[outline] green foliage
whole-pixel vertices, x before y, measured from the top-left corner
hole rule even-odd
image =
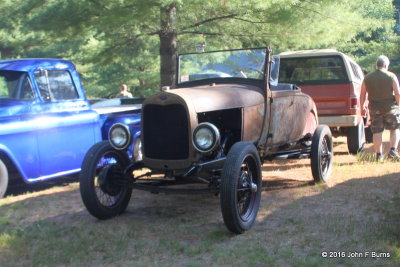
[[[399,55],[398,38],[394,33],[394,8],[392,0],[380,0],[378,6],[375,0],[340,0],[336,1],[324,0],[277,0],[273,1],[253,0],[243,1],[155,0],[15,0],[2,0],[0,4],[0,49],[2,58],[31,57],[58,57],[74,61],[83,76],[83,80],[89,96],[94,97],[102,97],[114,94],[121,83],[127,83],[133,95],[148,95],[158,89],[160,81],[160,36],[167,31],[177,35],[178,52],[193,52],[196,44],[204,42],[207,50],[262,46],[269,45],[277,52],[299,49],[334,48],[352,54],[367,69],[371,68],[371,63],[380,53],[386,53],[389,57]],[[169,22],[161,28],[160,19],[164,18],[164,11],[171,7],[176,7],[176,13]]]
[[[9,96],[7,84],[4,78],[2,77],[0,80],[0,97],[7,97]]]

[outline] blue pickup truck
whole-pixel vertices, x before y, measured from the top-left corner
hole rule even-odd
[[[26,183],[31,183],[72,174],[80,172],[82,161],[88,149],[98,142],[108,138],[108,131],[113,124],[121,123],[129,125],[133,133],[133,141],[130,149],[132,158],[139,153],[133,149],[140,147],[140,99],[114,99],[111,105],[99,102],[92,106],[87,99],[78,74],[74,64],[66,60],[54,59],[18,59],[12,60],[0,61],[0,198],[6,194],[10,179],[22,178]]]

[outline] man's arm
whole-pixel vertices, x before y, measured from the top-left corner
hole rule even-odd
[[[367,95],[366,87],[365,82],[363,82],[361,88],[360,99],[361,111],[363,116],[365,116],[368,109],[366,105],[365,104],[366,99]]]
[[[393,87],[395,98],[397,105],[400,105],[400,93],[399,82],[396,75],[393,75]]]

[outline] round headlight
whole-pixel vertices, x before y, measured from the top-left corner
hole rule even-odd
[[[110,128],[109,133],[109,139],[111,146],[118,150],[122,150],[127,148],[130,145],[131,141],[131,133],[128,126],[124,124],[120,123],[116,123]]]
[[[212,151],[216,148],[219,143],[220,139],[220,134],[218,128],[214,125],[210,123],[206,122],[202,123],[197,126],[193,133],[193,139],[192,139],[194,147],[200,152],[205,153]]]

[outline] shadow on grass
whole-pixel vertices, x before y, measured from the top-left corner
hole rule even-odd
[[[290,179],[274,179],[277,177],[271,176],[273,177],[269,177],[268,181],[263,180],[262,184],[263,188],[262,190],[265,191],[283,190],[286,189],[298,188],[308,186],[314,185],[316,183],[313,181],[301,181]]]
[[[16,196],[28,193],[37,192],[38,192],[49,189],[55,186],[65,186],[71,183],[79,181],[78,180],[78,176],[76,175],[70,175],[72,176],[67,176],[48,180],[34,183],[30,184],[28,184],[22,181],[22,179],[14,179],[14,180],[10,182],[9,186],[5,195],[5,197],[10,196]]]
[[[263,201],[263,205],[274,204],[280,206],[269,215],[264,217],[253,229],[263,236],[263,240],[267,245],[266,253],[287,254],[291,259],[284,264],[299,266],[400,266],[400,203],[400,173],[393,173],[378,178],[374,177],[350,180],[330,188],[320,188],[315,195],[301,198],[281,206],[268,196]],[[323,252],[329,253],[327,258],[322,257]]]
[[[32,199],[21,206],[21,218],[14,218],[14,213],[0,218],[0,264],[23,265],[29,262],[31,266],[68,265],[93,266],[97,264],[112,265],[141,265],[202,266],[206,265],[259,266],[271,265],[276,266],[356,266],[399,265],[400,216],[399,175],[395,173],[376,178],[353,179],[330,188],[322,188],[307,181],[301,182],[288,179],[266,181],[267,190],[275,190],[274,194],[263,194],[260,212],[257,221],[251,230],[240,236],[230,234],[224,227],[220,211],[218,198],[205,195],[156,195],[135,190],[127,211],[123,215],[104,221],[94,219],[82,207],[77,190],[38,197],[37,201],[54,205],[52,210],[47,205],[36,206]],[[364,257],[342,257],[322,258],[321,252],[364,253]],[[371,253],[389,253],[391,257],[370,258]],[[0,208],[0,214],[6,214],[7,204]],[[31,221],[20,223],[30,216],[34,216]],[[308,186],[307,193],[302,189]],[[287,198],[296,195],[301,197]]]

